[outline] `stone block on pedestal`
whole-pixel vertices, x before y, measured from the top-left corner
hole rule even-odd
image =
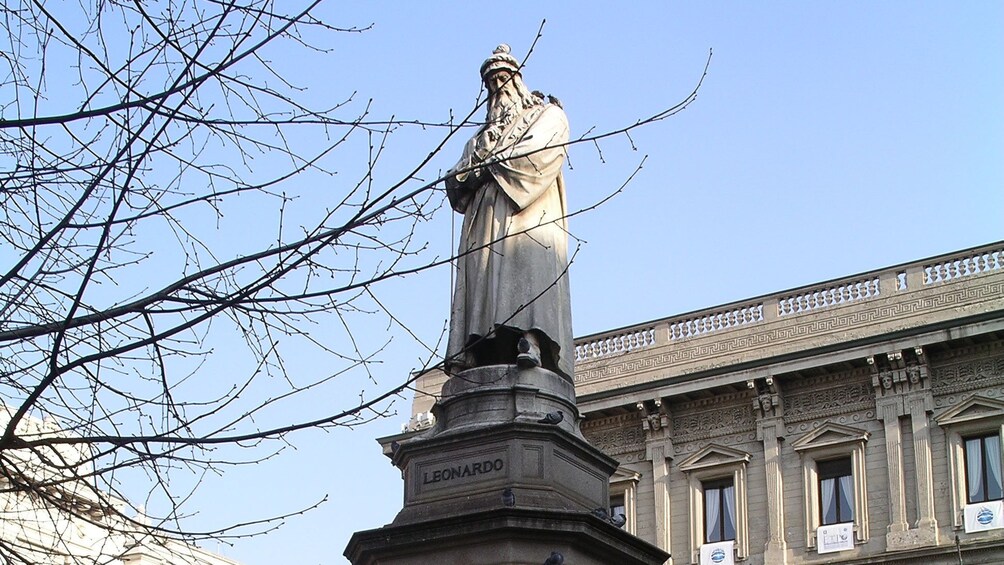
[[[467,370],[451,377],[443,389],[443,396],[435,406],[436,426],[419,435],[397,443],[391,460],[404,472],[404,506],[390,526],[355,534],[344,552],[354,565],[408,565],[450,563],[497,565],[540,565],[554,550],[565,556],[569,565],[661,565],[669,557],[665,552],[617,528],[603,518],[609,503],[609,480],[618,463],[587,443],[579,431],[573,385],[558,375],[542,368],[521,369],[514,365],[495,365]],[[592,513],[602,508],[601,517]]]

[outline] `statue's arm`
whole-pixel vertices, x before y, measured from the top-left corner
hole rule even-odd
[[[471,169],[476,164],[475,153],[476,138],[472,138],[466,145],[463,154],[458,162],[447,174],[445,181],[448,198],[453,209],[464,214],[474,191],[480,183],[481,169]]]

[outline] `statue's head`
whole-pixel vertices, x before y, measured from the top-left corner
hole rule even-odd
[[[502,44],[497,47],[492,54],[481,66],[481,73],[482,79],[488,91],[488,122],[493,123],[508,123],[522,110],[541,103],[526,87],[519,71],[519,63],[510,53],[509,45]]]
[[[509,78],[513,75],[518,75],[520,66],[518,61],[512,56],[510,47],[506,44],[501,44],[494,50],[492,55],[485,60],[481,67],[480,71],[482,79],[491,92],[492,83],[490,79],[502,71],[504,77]]]

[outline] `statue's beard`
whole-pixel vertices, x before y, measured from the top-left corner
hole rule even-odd
[[[516,92],[514,87],[510,85],[505,85],[502,89],[494,95],[488,110],[488,123],[504,126],[510,124],[523,109],[520,98]]]

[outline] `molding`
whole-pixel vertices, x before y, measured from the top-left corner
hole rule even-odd
[[[746,465],[752,457],[749,453],[717,444],[710,444],[678,464],[681,471],[688,473],[739,464]]]
[[[1004,419],[1004,401],[974,394],[953,407],[942,412],[933,419],[942,427],[961,425],[991,419]]]
[[[870,436],[869,432],[855,428],[831,422],[827,422],[817,428],[805,434],[792,442],[792,448],[797,452],[828,448],[838,446],[845,446],[849,444],[866,442]]]

